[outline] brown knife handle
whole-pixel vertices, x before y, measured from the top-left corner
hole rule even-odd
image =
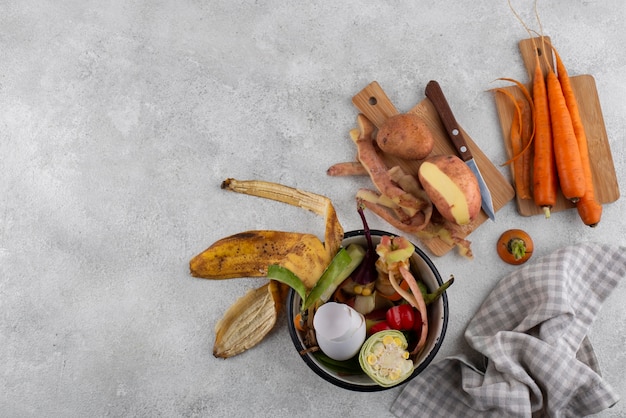
[[[432,80],[427,85],[425,91],[425,95],[431,102],[435,108],[453,145],[457,151],[460,157],[463,161],[467,161],[471,159],[472,155],[467,145],[460,127],[457,122],[452,112],[440,86],[437,81]]]

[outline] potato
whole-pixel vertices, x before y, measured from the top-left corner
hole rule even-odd
[[[440,214],[446,219],[459,225],[466,225],[473,221],[481,210],[481,196],[478,181],[471,169],[459,158],[454,155],[438,155],[427,159],[419,166],[418,177],[425,191]]]
[[[432,151],[434,144],[434,138],[429,128],[421,117],[412,113],[396,114],[388,118],[379,128],[376,138],[376,142],[380,149],[384,152],[397,157],[410,160],[420,160],[426,158]]]

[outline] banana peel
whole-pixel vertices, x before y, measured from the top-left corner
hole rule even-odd
[[[330,199],[325,196],[294,188],[276,183],[256,180],[246,180],[242,181],[230,178],[225,180],[221,186],[224,189],[277,201],[308,210],[318,215],[325,217],[324,249],[326,249],[328,264],[340,248],[344,233],[342,226],[339,221],[334,207]]]
[[[243,232],[220,239],[203,252],[190,261],[191,276],[202,278],[223,279],[246,277],[266,277],[269,264],[278,264],[290,270],[300,278],[307,288],[311,288],[322,274],[325,268],[330,262],[326,250],[320,240],[314,235],[301,233],[264,230]]]
[[[295,232],[271,231],[262,230],[256,231],[247,231],[224,238],[216,242],[204,251],[190,260],[190,272],[193,277],[212,279],[226,279],[240,277],[265,277],[269,264],[278,264],[293,271],[303,282],[307,288],[312,288],[339,249],[343,238],[343,230],[331,201],[327,197],[276,183],[254,180],[246,180],[242,181],[230,178],[222,182],[222,189],[265,198],[285,203],[311,211],[326,218],[324,244],[315,235]]]
[[[216,335],[213,350],[213,356],[220,358],[227,358],[237,355],[258,344],[273,328],[277,320],[278,313],[281,311],[289,286],[272,280],[258,288],[249,290],[245,295],[236,300],[234,304],[230,306],[216,325],[215,330]]]
[[[222,183],[221,188],[239,193],[260,197],[285,203],[308,210],[325,218],[324,242],[312,234],[292,232],[261,230],[247,231],[222,238],[192,259],[189,264],[191,276],[208,279],[228,279],[240,277],[266,277],[269,264],[278,264],[290,270],[298,276],[309,289],[313,287],[340,248],[344,232],[331,201],[327,197],[276,183],[254,180],[238,180],[229,178]],[[214,351],[216,357],[228,358],[247,350],[260,342],[274,326],[281,307],[284,303],[288,289],[286,285],[270,280],[267,284],[248,292],[234,303],[216,325]]]

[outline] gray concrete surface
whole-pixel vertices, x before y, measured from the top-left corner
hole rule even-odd
[[[505,152],[492,96],[487,91],[496,77],[526,78],[516,46],[526,35],[503,1],[274,1],[63,1],[3,0],[0,9],[0,415],[8,417],[72,417],[105,416],[162,417],[331,417],[390,417],[389,408],[399,389],[367,394],[349,392],[330,385],[308,370],[291,345],[284,316],[264,342],[242,355],[224,361],[211,356],[215,324],[230,304],[261,281],[248,279],[213,282],[189,277],[188,259],[221,237],[248,229],[263,228],[323,233],[323,221],[314,215],[280,204],[225,192],[218,187],[225,177],[276,181],[332,197],[346,230],[360,227],[353,200],[356,188],[370,183],[365,179],[330,179],[324,172],[331,163],[353,159],[355,151],[346,133],[354,126],[356,112],[349,99],[373,79],[380,83],[400,110],[407,110],[423,99],[423,87],[432,78],[443,84],[459,121],[495,163],[505,161]],[[521,227],[533,234],[539,256],[563,245],[592,240],[626,245],[625,203],[622,199],[605,206],[603,222],[594,230],[581,226],[574,211],[559,213],[549,221],[519,216],[512,202],[499,211],[497,223],[487,223],[471,235],[476,258],[469,262],[452,253],[434,260],[442,275],[458,277],[450,295],[451,321],[440,358],[467,350],[461,334],[470,318],[497,281],[513,268],[498,261],[493,244],[503,229]],[[539,2],[544,28],[558,45],[573,75],[592,74],[596,80],[618,178],[625,178],[626,88],[626,8],[621,0],[589,1]],[[626,280],[605,304],[590,334],[605,378],[626,398]],[[626,399],[598,417],[626,417]],[[531,20],[530,2],[515,2],[524,17]],[[372,227],[394,230],[370,216]]]

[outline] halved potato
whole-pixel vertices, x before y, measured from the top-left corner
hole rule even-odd
[[[479,185],[475,175],[471,170],[461,159],[454,155],[439,155],[426,159],[420,166],[418,176],[422,186],[441,215],[446,219],[459,225],[465,225],[474,220],[480,211],[481,205],[481,198]]]

